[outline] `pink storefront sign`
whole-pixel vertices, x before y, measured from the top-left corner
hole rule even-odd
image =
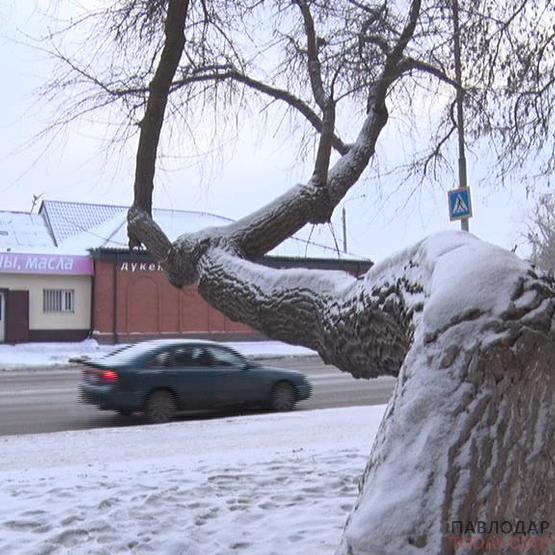
[[[60,255],[54,254],[35,254],[13,253],[0,253],[0,273],[42,274],[94,275],[94,267],[93,260],[87,256]]]

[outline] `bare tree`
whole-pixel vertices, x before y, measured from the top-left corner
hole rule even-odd
[[[99,77],[59,53],[72,75],[93,88],[96,102],[122,102],[142,115],[135,179],[135,202],[128,215],[131,245],[143,244],[159,260],[175,287],[197,282],[201,294],[217,309],[273,338],[311,347],[326,361],[361,379],[387,374],[399,377],[362,480],[359,499],[348,521],[339,553],[349,554],[468,553],[462,534],[471,534],[473,553],[487,553],[492,535],[525,530],[550,541],[555,513],[554,480],[555,284],[512,255],[460,232],[443,234],[425,240],[377,266],[360,279],[343,274],[261,268],[255,261],[307,223],[328,222],[334,209],[367,168],[391,111],[410,118],[420,94],[434,95],[445,111],[421,161],[423,170],[443,155],[455,125],[451,113],[454,93],[449,2],[419,0],[377,3],[355,0],[333,3],[299,0],[270,3],[125,0],[114,13],[110,28],[119,38],[133,32],[153,55],[146,69],[133,74],[151,78],[147,86],[125,78],[114,68]],[[156,157],[163,122],[202,101],[245,100],[245,90],[279,102],[308,123],[317,141],[312,176],[261,209],[230,225],[184,235],[172,244],[150,216]],[[461,1],[461,24],[465,39],[465,99],[470,136],[496,145],[501,175],[535,155],[546,172],[553,168],[553,6],[550,1]],[[339,106],[346,103],[351,118],[338,122]],[[341,135],[356,130],[356,139],[347,142]]]
[[[544,194],[538,200],[536,204],[527,235],[528,240],[532,247],[532,252],[531,261],[542,270],[553,275],[555,274],[555,197],[551,194]]]

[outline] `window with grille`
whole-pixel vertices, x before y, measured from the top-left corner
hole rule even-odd
[[[74,289],[43,289],[43,312],[74,312]]]

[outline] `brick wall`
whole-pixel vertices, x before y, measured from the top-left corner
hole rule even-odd
[[[170,285],[165,276],[154,264],[135,264],[106,260],[96,260],[93,302],[93,335],[101,342],[124,342],[157,337],[186,336],[242,339],[260,337],[258,333],[247,326],[232,321],[206,303],[198,293],[196,286],[191,286],[179,290]]]

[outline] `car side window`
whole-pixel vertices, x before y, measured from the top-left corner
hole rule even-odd
[[[170,367],[183,369],[186,368],[197,368],[200,366],[211,366],[211,357],[206,354],[205,350],[199,347],[192,347],[189,346],[183,347],[176,348],[173,352],[170,363]]]
[[[190,348],[186,347],[182,347],[174,350],[170,366],[174,368],[184,368],[193,366],[193,354]]]
[[[168,350],[164,350],[159,352],[147,363],[147,367],[152,368],[163,368],[168,366],[170,356],[170,352]]]
[[[211,355],[213,359],[213,365],[217,366],[234,367],[239,369],[243,367],[245,362],[243,358],[239,355],[230,350],[221,348],[214,347],[210,347],[206,349]]]
[[[197,347],[194,359],[195,366],[202,367],[212,367],[214,364],[214,360],[211,353],[205,348]]]

